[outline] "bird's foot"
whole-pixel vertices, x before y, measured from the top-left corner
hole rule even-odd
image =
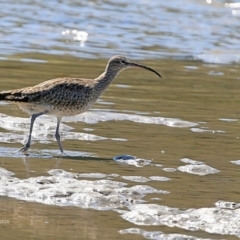
[[[28,150],[30,146],[28,144],[24,145],[20,150],[19,148],[19,152],[21,152],[25,154],[26,154],[26,153]]]

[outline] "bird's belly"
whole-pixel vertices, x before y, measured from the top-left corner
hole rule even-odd
[[[58,116],[60,117],[69,116],[73,116],[82,113],[86,111],[92,106],[94,102],[91,102],[87,104],[70,105],[72,104],[58,105],[45,104],[35,103],[18,103],[19,108],[30,115],[36,114],[37,113],[44,112],[48,115]]]
[[[88,106],[76,107],[57,107],[55,106],[50,109],[47,113],[49,115],[60,116],[62,117],[67,116],[65,117],[69,116],[72,116],[80,114],[88,110],[91,106],[92,105],[86,105]]]
[[[29,114],[30,115],[37,113],[44,112],[45,107],[38,104],[28,103],[17,103],[18,107],[23,111]]]

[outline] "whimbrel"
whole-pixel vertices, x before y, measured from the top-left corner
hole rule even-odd
[[[126,58],[122,56],[114,56],[109,60],[104,72],[98,77],[94,79],[74,78],[65,77],[53,79],[46,81],[34,86],[0,92],[0,101],[6,101],[15,103],[24,111],[31,115],[31,121],[28,141],[19,151],[25,152],[30,148],[31,138],[34,123],[35,119],[43,114],[57,116],[57,123],[55,135],[60,151],[63,153],[63,149],[60,141],[59,126],[61,121],[64,116],[73,116],[85,112],[95,103],[102,93],[106,90],[109,85],[117,76],[124,69],[135,67],[145,69],[153,72],[161,77],[159,73],[151,68],[137,63],[131,62]]]

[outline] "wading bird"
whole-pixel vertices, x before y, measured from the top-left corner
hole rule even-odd
[[[31,120],[29,136],[27,142],[19,151],[25,152],[30,148],[31,138],[34,123],[35,119],[43,114],[57,116],[57,123],[55,135],[60,150],[63,154],[63,149],[60,141],[59,128],[60,123],[63,117],[76,115],[86,111],[95,103],[102,93],[106,90],[109,85],[117,76],[122,70],[129,68],[142,68],[153,72],[161,77],[159,73],[151,68],[137,63],[131,62],[125,57],[116,55],[110,58],[104,72],[98,77],[94,79],[74,78],[66,77],[53,79],[46,81],[34,86],[0,92],[0,101],[12,102],[16,104],[24,111],[31,115]]]

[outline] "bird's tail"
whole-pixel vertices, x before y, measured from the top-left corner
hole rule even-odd
[[[8,95],[8,93],[6,92],[0,92],[0,101],[4,101]]]
[[[19,88],[19,90],[7,91],[0,92],[0,101],[7,101],[24,102],[28,102],[28,99],[26,95],[22,94],[22,92]]]

